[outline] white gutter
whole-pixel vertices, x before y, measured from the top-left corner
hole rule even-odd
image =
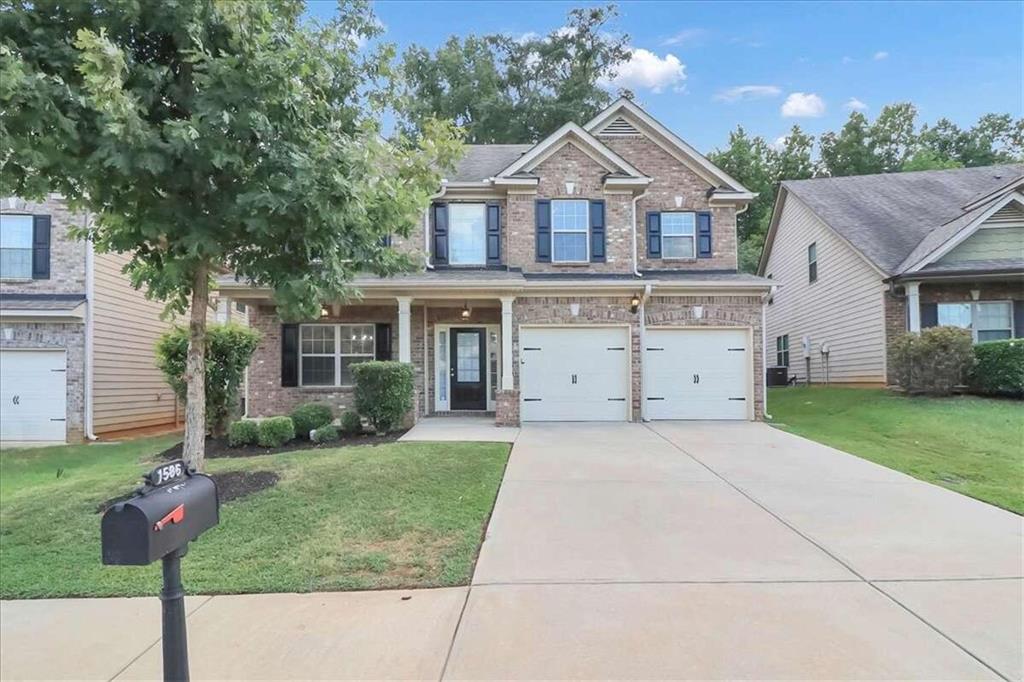
[[[644,276],[639,272],[638,267],[637,234],[637,201],[647,195],[648,189],[645,188],[641,194],[635,196],[632,201],[632,254],[633,274],[638,277]]]
[[[84,422],[84,434],[87,440],[96,441],[98,437],[93,433],[94,423],[94,320],[94,298],[95,294],[94,279],[95,274],[94,265],[94,247],[91,240],[87,240],[85,264],[85,293],[86,297],[85,330],[85,386],[84,405],[85,409]],[[84,218],[86,230],[91,222],[91,214],[87,211]]]
[[[644,355],[646,330],[645,307],[646,301],[653,291],[653,285],[649,283],[645,285],[639,309],[639,336],[641,373],[645,366]],[[646,407],[645,382],[641,375],[640,384],[640,412],[641,422],[648,421],[646,417]]]
[[[428,204],[424,211],[423,225],[424,229],[424,248],[425,266],[427,270],[435,269],[431,262],[430,233],[430,203],[444,196],[448,187],[448,181],[445,179],[441,179],[441,191],[433,195],[428,198]]]

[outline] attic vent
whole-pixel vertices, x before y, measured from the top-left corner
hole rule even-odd
[[[629,122],[622,116],[616,118],[603,129],[600,134],[612,136],[629,135],[638,135],[639,131]]]

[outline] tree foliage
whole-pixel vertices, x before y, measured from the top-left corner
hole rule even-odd
[[[614,5],[572,9],[565,26],[545,36],[529,35],[517,38],[502,34],[463,37],[452,36],[434,52],[415,44],[404,52],[401,69],[407,86],[402,127],[412,134],[422,133],[433,118],[450,119],[466,130],[467,143],[520,143],[542,139],[568,121],[584,122],[611,103],[612,95],[602,85],[615,75],[617,67],[629,59],[628,36],[611,34],[606,26],[618,15]]]

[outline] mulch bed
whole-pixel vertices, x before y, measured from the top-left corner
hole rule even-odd
[[[314,449],[335,449],[350,446],[378,445],[397,441],[408,429],[394,431],[385,435],[367,434],[352,436],[343,436],[340,440],[326,443],[316,443],[303,439],[296,439],[279,448],[267,448],[256,445],[231,447],[226,438],[207,437],[205,445],[205,457],[213,459],[220,458],[247,457],[267,455]],[[170,461],[183,458],[183,443],[180,442],[155,456],[160,461]]]
[[[279,481],[279,475],[271,471],[231,471],[209,475],[217,485],[219,502],[224,503],[233,501],[274,486]],[[134,493],[128,493],[104,501],[97,506],[96,513],[104,513],[109,507],[133,497]]]

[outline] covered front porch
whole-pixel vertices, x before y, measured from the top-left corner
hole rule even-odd
[[[953,326],[970,330],[975,343],[1004,339],[1024,337],[1024,272],[997,273],[965,273],[921,274],[917,277],[901,279],[897,283],[905,290],[906,312],[906,331],[917,333],[926,328],[937,326]]]

